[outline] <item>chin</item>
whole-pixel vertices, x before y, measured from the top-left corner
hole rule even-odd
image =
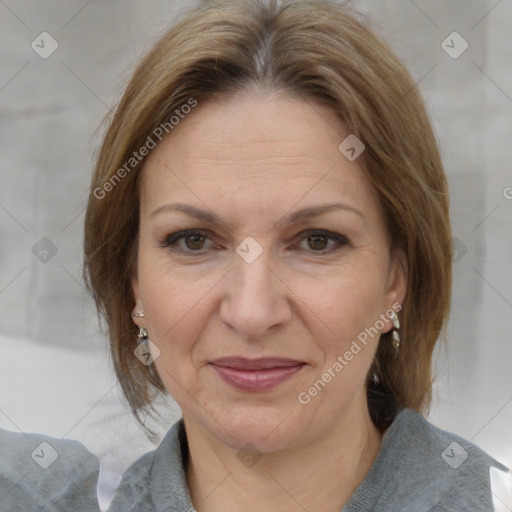
[[[264,406],[242,406],[238,408],[234,406],[215,415],[216,421],[210,417],[203,420],[207,428],[218,440],[235,449],[239,449],[249,443],[255,446],[262,452],[270,452],[292,447],[301,435],[297,430],[298,425],[304,431],[308,430],[308,422],[303,418],[295,418],[294,412],[290,413],[291,408]]]

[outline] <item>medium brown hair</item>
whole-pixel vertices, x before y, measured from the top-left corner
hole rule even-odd
[[[85,220],[85,280],[108,330],[112,360],[119,382],[135,416],[141,421],[141,412],[150,412],[155,392],[166,391],[153,365],[147,367],[134,356],[138,331],[131,318],[134,301],[130,282],[136,267],[139,212],[139,176],[145,160],[131,161],[134,153],[147,143],[148,137],[184,105],[192,100],[200,104],[218,96],[230,97],[253,86],[323,103],[339,116],[350,133],[356,135],[367,147],[360,161],[375,188],[385,215],[392,250],[401,249],[407,258],[407,291],[400,317],[401,348],[395,357],[389,332],[381,336],[372,370],[379,378],[367,380],[368,405],[374,424],[385,430],[404,406],[425,413],[431,402],[432,381],[431,360],[436,340],[445,332],[451,293],[451,239],[447,183],[432,128],[421,96],[411,76],[391,50],[366,25],[355,12],[337,2],[325,0],[270,1],[259,0],[216,0],[192,9],[173,24],[142,59],[131,78],[107,129],[97,158]]]

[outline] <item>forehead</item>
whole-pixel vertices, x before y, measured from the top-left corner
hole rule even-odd
[[[375,194],[362,167],[357,161],[351,163],[337,148],[349,133],[335,113],[320,103],[309,99],[263,91],[258,91],[201,103],[150,153],[145,163],[143,173],[142,206],[154,207],[167,200],[173,195],[186,194],[193,198],[214,196],[217,203],[223,190],[234,190],[247,204],[253,199],[258,200],[260,207],[265,204],[265,198],[274,202],[295,201],[307,195],[313,201],[315,197],[332,200],[349,197],[356,203],[363,204],[375,200]]]
[[[211,160],[229,165],[234,160],[250,160],[252,164],[270,158],[277,159],[281,158],[296,159],[299,164],[305,159],[313,159],[317,162],[324,160],[332,160],[333,151],[339,143],[338,139],[344,133],[345,129],[334,113],[319,103],[286,94],[263,91],[249,91],[230,97],[225,97],[200,103],[172,132],[150,157],[150,159],[159,153],[172,152],[180,158],[198,161]],[[332,151],[325,152],[328,147]],[[320,152],[325,156],[322,160]]]

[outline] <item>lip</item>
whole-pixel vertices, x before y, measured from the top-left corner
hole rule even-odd
[[[270,358],[248,359],[240,357],[230,357],[213,360],[210,365],[224,381],[239,390],[256,392],[270,390],[289,379],[299,371],[306,363],[296,360],[280,358]]]

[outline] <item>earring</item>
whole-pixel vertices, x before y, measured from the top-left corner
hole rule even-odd
[[[135,356],[146,366],[151,367],[152,363],[159,357],[160,351],[156,345],[149,340],[147,328],[143,327],[139,327],[138,344],[134,352]],[[150,373],[152,370],[150,367],[149,369]]]
[[[400,323],[397,315],[393,310],[389,316],[393,324],[392,335],[392,344],[395,349],[395,353],[398,353],[400,346],[400,337],[398,331],[400,327]]]
[[[132,316],[133,318],[137,318],[139,317],[143,318],[145,316],[144,313],[140,312],[135,312],[137,313],[133,313]]]

